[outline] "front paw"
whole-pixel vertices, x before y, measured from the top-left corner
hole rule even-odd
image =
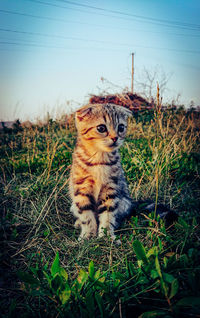
[[[86,240],[89,240],[91,236],[90,234],[83,234],[85,235],[81,234],[80,235],[78,238],[78,241],[82,243]]]
[[[100,230],[99,228],[98,237],[100,238],[104,237],[107,233],[108,235],[108,232],[106,228],[101,228]]]
[[[78,237],[78,242],[83,243],[84,243],[84,238],[81,236]]]
[[[75,222],[74,226],[77,230],[78,227],[79,229],[81,225],[81,221],[77,219]]]

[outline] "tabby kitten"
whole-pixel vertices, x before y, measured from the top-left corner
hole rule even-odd
[[[81,228],[80,239],[98,235],[100,237],[104,235],[104,229],[106,229],[108,234],[114,239],[115,238],[114,231],[120,224],[122,220],[128,216],[133,208],[134,204],[129,194],[128,188],[120,161],[120,156],[118,150],[122,144],[126,134],[127,126],[127,119],[132,113],[124,107],[111,104],[90,104],[83,107],[76,112],[75,120],[78,133],[77,142],[73,157],[73,161],[71,169],[69,186],[70,194],[72,201],[71,211],[74,215],[76,219],[75,226]]]

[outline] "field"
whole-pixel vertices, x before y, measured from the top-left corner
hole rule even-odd
[[[108,236],[100,239],[92,239],[81,244],[77,241],[79,231],[73,228],[74,220],[69,211],[70,205],[68,194],[68,179],[73,150],[77,138],[73,119],[67,122],[49,119],[47,123],[26,128],[16,126],[14,131],[4,129],[0,136],[1,140],[0,159],[1,171],[1,211],[0,227],[1,245],[0,250],[1,268],[0,289],[1,301],[0,305],[1,317],[117,317],[121,318],[140,317],[200,317],[200,236],[199,223],[200,181],[199,177],[200,169],[199,134],[200,114],[193,110],[187,112],[183,110],[170,110],[163,112],[146,111],[137,113],[130,121],[127,138],[121,152],[122,163],[130,189],[132,197],[137,200],[151,200],[156,203],[162,203],[179,214],[178,222],[168,225],[153,213],[148,215],[141,208],[137,215],[126,221],[116,233],[122,242],[120,247],[113,243]]]

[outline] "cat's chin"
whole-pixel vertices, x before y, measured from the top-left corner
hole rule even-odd
[[[119,148],[119,144],[118,146],[114,145],[116,146],[106,146],[102,147],[101,151],[106,152],[113,152],[113,151],[118,149]]]

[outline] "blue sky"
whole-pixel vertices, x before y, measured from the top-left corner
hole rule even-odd
[[[200,0],[194,0],[123,0],[92,0],[76,0],[72,1],[62,0],[0,0],[0,120],[7,120],[17,118],[24,120],[43,116],[48,110],[53,113],[57,108],[58,113],[64,110],[69,111],[87,102],[89,94],[96,94],[109,87],[118,92],[124,88],[131,86],[131,52],[135,53],[135,93],[143,92],[139,82],[145,82],[144,67],[151,75],[157,68],[156,80],[161,81],[163,72],[169,79],[162,99],[169,102],[180,94],[180,102],[188,105],[192,99],[196,105],[200,105]],[[116,85],[115,87],[106,82],[102,83],[101,77]],[[66,102],[73,100],[72,105]]]

